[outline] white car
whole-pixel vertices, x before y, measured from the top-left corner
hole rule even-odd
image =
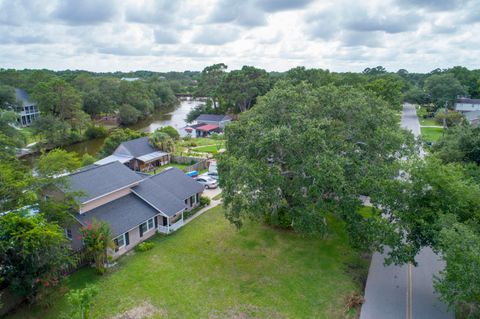
[[[196,181],[203,185],[204,185],[205,188],[209,189],[213,189],[218,187],[218,182],[215,180],[209,177],[205,176],[201,176],[197,178],[196,177]]]

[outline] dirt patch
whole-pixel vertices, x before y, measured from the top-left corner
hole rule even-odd
[[[113,319],[146,319],[150,318],[155,315],[159,313],[162,318],[167,318],[167,312],[163,309],[161,310],[157,308],[151,304],[147,302],[145,302],[140,305],[136,307],[129,310],[122,314],[119,314],[113,317],[110,318]]]

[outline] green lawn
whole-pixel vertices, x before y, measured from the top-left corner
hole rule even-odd
[[[219,143],[215,145],[213,145],[203,146],[194,148],[193,150],[196,152],[200,152],[213,153],[217,152],[221,149],[224,148],[224,143]]]
[[[156,246],[148,252],[136,252],[120,259],[118,270],[102,277],[96,275],[89,269],[84,269],[69,277],[67,285],[72,288],[79,288],[90,282],[98,285],[100,293],[95,300],[92,318],[108,318],[145,304],[151,304],[157,311],[153,318],[344,318],[344,297],[352,292],[361,290],[360,280],[352,278],[367,274],[368,263],[350,248],[339,223],[334,223],[335,231],[326,239],[303,237],[291,232],[278,230],[255,224],[247,224],[239,231],[226,221],[221,207],[215,207],[169,237],[158,235],[152,240]],[[59,291],[54,304],[50,309],[24,308],[9,316],[10,319],[49,318],[62,318],[67,306],[65,299]]]
[[[423,139],[428,142],[435,142],[442,136],[443,132],[443,128],[437,128],[425,127],[421,127],[421,134]]]
[[[439,124],[432,118],[425,119],[421,118],[420,121],[420,125],[425,126],[439,126]]]

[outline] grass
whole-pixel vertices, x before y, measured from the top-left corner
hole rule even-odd
[[[421,134],[423,139],[428,142],[435,142],[442,137],[443,132],[443,128],[441,128],[421,127]]]
[[[172,235],[166,237],[158,235],[151,240],[156,246],[147,252],[135,252],[120,259],[118,270],[105,276],[96,276],[91,269],[82,269],[69,278],[67,284],[68,288],[80,288],[92,282],[99,287],[99,294],[95,297],[92,318],[110,318],[147,302],[160,311],[153,318],[194,318],[344,318],[344,297],[352,292],[361,290],[361,284],[354,278],[358,272],[366,273],[369,264],[348,246],[341,223],[333,223],[334,232],[326,239],[303,237],[292,232],[278,230],[248,222],[239,232],[225,220],[222,207],[216,207],[193,221]],[[44,309],[37,306],[25,307],[10,315],[8,319],[59,318],[67,311],[67,302],[60,289],[51,308]]]
[[[182,170],[192,165],[173,163],[169,163],[171,164],[164,165],[159,167],[154,170],[153,170],[146,172],[153,175],[163,171],[168,168],[171,167],[175,167],[181,170]]]
[[[424,118],[420,118],[420,125],[423,126],[440,126],[433,118],[429,118],[425,119]]]
[[[214,153],[219,152],[217,151],[223,148],[224,148],[225,143],[218,143],[220,144],[204,146],[197,147],[193,149],[195,152],[199,152]]]
[[[222,193],[221,193],[217,194],[217,195],[213,197],[213,200],[218,200],[222,199]]]

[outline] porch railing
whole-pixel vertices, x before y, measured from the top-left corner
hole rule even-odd
[[[175,231],[182,227],[184,225],[184,221],[181,219],[176,222],[172,224],[169,226],[165,226],[159,225],[158,230],[159,232],[167,234]]]

